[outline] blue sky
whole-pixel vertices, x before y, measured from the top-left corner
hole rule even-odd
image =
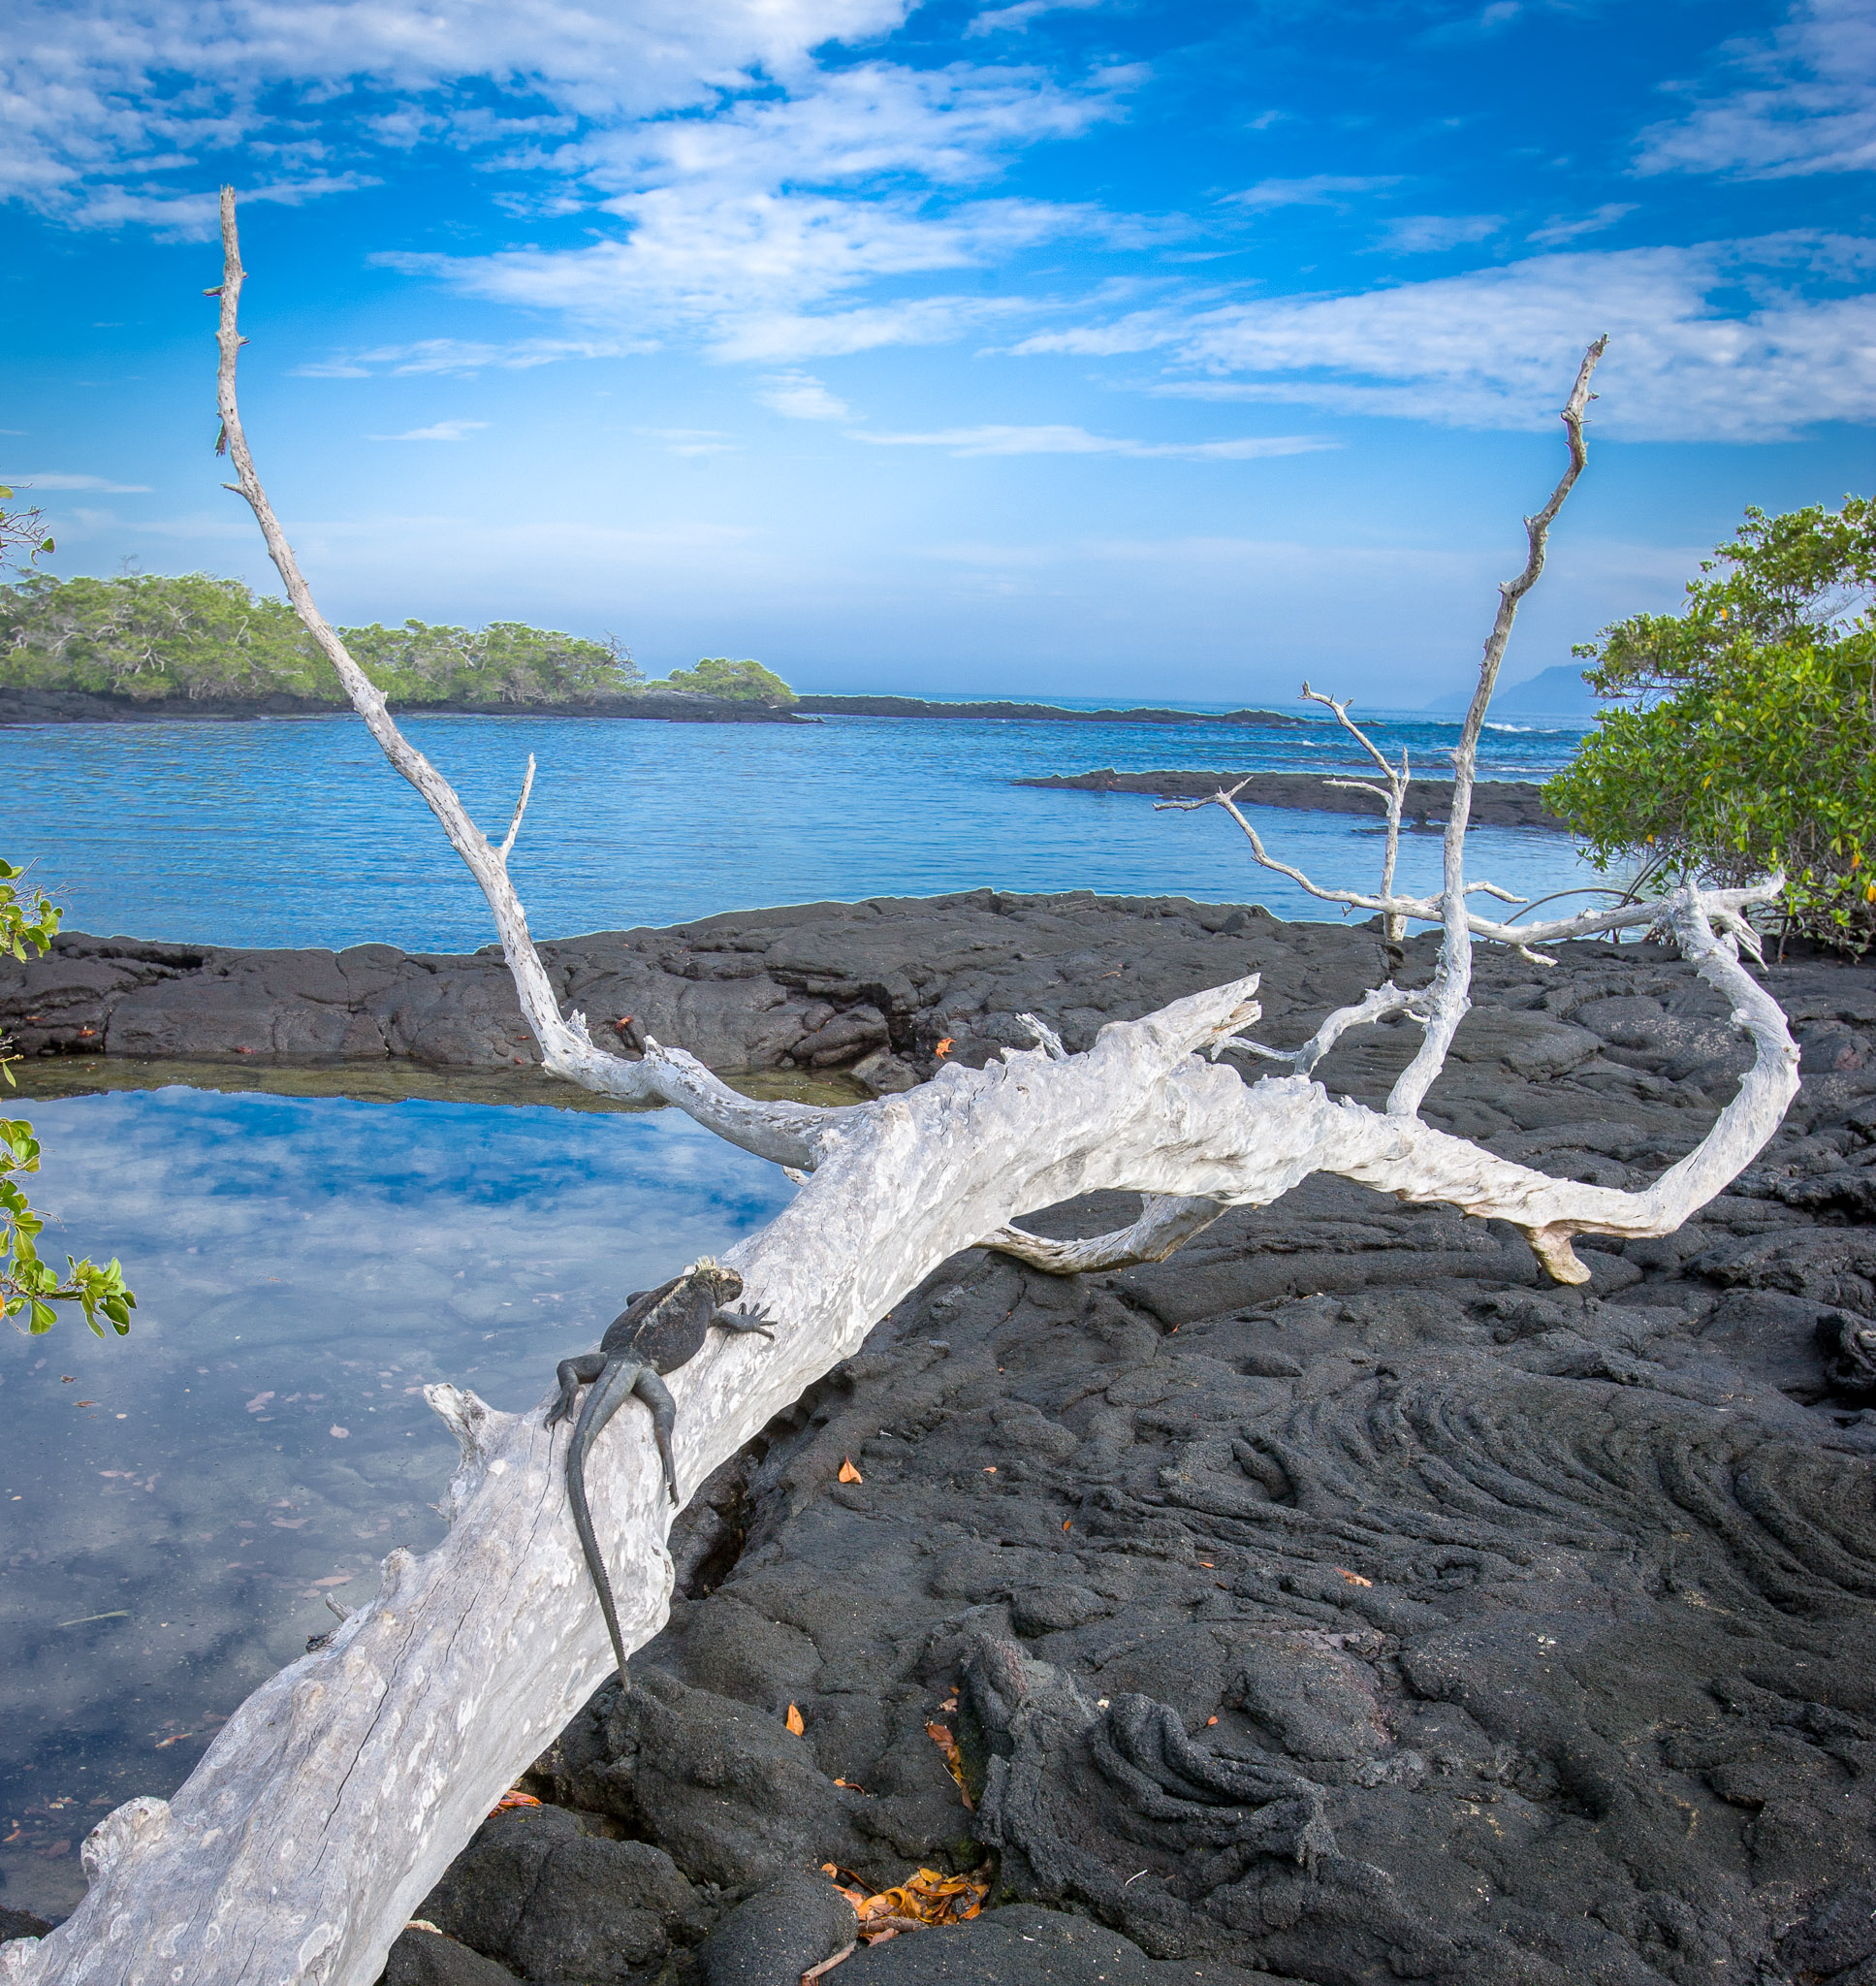
[[[622,638],[652,674],[709,653],[757,656],[800,687],[1271,701],[1311,680],[1374,704],[1417,704],[1464,680],[1562,452],[1554,414],[1588,338],[1608,332],[1589,474],[1559,526],[1550,574],[1522,620],[1507,679],[1535,675],[1616,614],[1665,604],[1748,502],[1775,510],[1868,489],[1876,400],[1876,19],[1856,0],[1201,5],[874,0],[176,0],[168,5],[16,1],[0,67],[9,368],[0,468],[51,513],[60,573],[205,569],[271,582],[251,524],[213,458],[212,201],[223,177],[244,189],[244,409],[261,469],[333,619],[526,620]]]

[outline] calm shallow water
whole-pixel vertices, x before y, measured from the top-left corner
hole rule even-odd
[[[1294,730],[850,719],[811,725],[691,725],[595,719],[405,719],[408,734],[448,775],[488,830],[504,831],[530,751],[540,773],[513,869],[536,935],[562,936],[793,902],[935,893],[980,886],[1260,901],[1285,917],[1338,914],[1252,861],[1241,836],[1219,812],[1156,814],[1149,798],[1012,787],[1013,778],[1096,768],[1352,771],[1356,764],[1336,726],[1313,721]],[[66,904],[71,928],[204,943],[283,946],[389,941],[413,950],[473,950],[493,937],[485,904],[416,795],[389,768],[358,721],[338,718],[279,722],[15,727],[6,733],[12,778],[4,852]],[[1379,836],[1352,817],[1258,808],[1251,812],[1271,851],[1321,880],[1374,886]],[[1561,834],[1476,830],[1471,872],[1532,897],[1594,880]],[[1582,731],[1564,726],[1488,731],[1480,753],[1482,777],[1540,779],[1569,760]],[[1417,718],[1376,724],[1376,738],[1428,775],[1446,771],[1458,726]],[[1439,837],[1409,837],[1399,880],[1415,890],[1438,884]]]
[[[0,1904],[62,1915],[83,1891],[78,1843],[103,1811],[137,1793],[170,1794],[241,1698],[333,1623],[322,1595],[356,1605],[375,1591],[378,1562],[395,1545],[430,1549],[456,1443],[421,1398],[422,1383],[448,1378],[511,1410],[543,1398],[556,1359],[589,1346],[633,1291],[765,1224],[793,1194],[780,1169],[726,1146],[675,1112],[602,1115],[447,1103],[371,1104],[171,1089],[34,1104],[47,1156],[35,1200],[65,1219],[44,1238],[48,1251],[119,1253],[140,1297],[131,1336],[101,1343],[70,1320],[41,1340],[10,1339],[0,1364]]]

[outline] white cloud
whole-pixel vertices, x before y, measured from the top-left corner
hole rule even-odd
[[[1398,217],[1388,223],[1380,245],[1388,252],[1403,253],[1442,252],[1488,239],[1504,227],[1503,217],[1495,215],[1437,215],[1423,214]]]
[[[1637,209],[1635,203],[1612,202],[1601,205],[1588,214],[1574,217],[1554,215],[1542,226],[1531,232],[1526,239],[1537,246],[1560,246],[1587,235],[1603,231],[1618,222]]]
[[[978,37],[1001,31],[1026,32],[1032,20],[1052,12],[1066,11],[1082,11],[1101,5],[1103,0],[1015,0],[1015,4],[990,9],[974,16],[964,30],[966,38]]]
[[[9,486],[21,495],[35,494],[44,491],[81,491],[105,494],[147,494],[150,486],[123,484],[94,475],[57,472],[40,472],[30,475],[0,472],[0,483]]]
[[[670,455],[685,459],[704,457],[733,451],[737,444],[726,435],[717,431],[675,428],[639,428],[636,432],[662,441]]]
[[[1341,296],[1263,301],[1188,311],[1163,308],[1134,312],[1107,325],[1032,336],[1016,351],[1111,355],[1159,351],[1190,376],[1161,378],[1156,391],[1199,398],[1286,402],[1485,428],[1547,429],[1584,345],[1604,332],[1612,341],[1598,377],[1600,428],[1630,438],[1751,441],[1786,437],[1821,420],[1876,420],[1876,295],[1808,296],[1791,284],[1789,271],[1813,277],[1866,268],[1876,242],[1792,233],[1746,241],[1532,257],[1501,268]],[[1752,299],[1743,310],[1733,301],[1742,288]]]
[[[815,421],[838,421],[852,418],[852,411],[848,404],[831,392],[822,381],[807,373],[796,371],[773,375],[755,396],[759,402],[786,418]]]
[[[1313,436],[1246,437],[1197,443],[1157,442],[1094,434],[1079,427],[1064,425],[1023,426],[984,425],[918,433],[882,433],[855,431],[849,438],[878,445],[941,447],[957,457],[1045,455],[1117,455],[1135,459],[1222,460],[1253,460],[1315,452],[1339,444]]]
[[[1382,190],[1398,183],[1396,176],[1361,176],[1316,175],[1298,178],[1268,178],[1225,198],[1227,204],[1257,210],[1293,206],[1340,207],[1348,196]]]
[[[784,85],[812,73],[813,48],[886,33],[904,20],[906,0],[650,0],[600,8],[570,0],[16,0],[0,58],[0,193],[70,218],[111,225],[141,220],[197,233],[207,224],[216,175],[198,161],[217,151],[307,165],[306,114],[344,98],[346,140],[398,147],[426,142],[486,146],[568,129],[573,118],[617,122],[708,104],[757,76]],[[291,172],[251,198],[304,199],[364,181],[312,170]],[[460,85],[492,79],[521,100],[521,113],[498,118]]]
[[[633,348],[617,341],[536,338],[497,343],[448,338],[437,338],[351,352],[293,368],[296,377],[365,378],[381,369],[397,375],[446,374],[470,375],[487,368],[525,369],[571,359],[611,357]]]
[[[374,434],[366,437],[376,441],[420,442],[456,442],[463,440],[473,432],[487,428],[490,424],[484,421],[450,419],[395,434]]]
[[[1864,0],[1799,0],[1785,23],[1767,37],[1735,39],[1720,49],[1721,63],[1738,76],[1737,86],[1710,95],[1680,86],[1692,102],[1684,114],[1642,132],[1637,163],[1641,172],[1725,173],[1746,177],[1778,177],[1876,168],[1876,18]]]

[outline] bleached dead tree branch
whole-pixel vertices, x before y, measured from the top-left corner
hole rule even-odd
[[[1657,911],[1757,1044],[1755,1067],[1702,1146],[1640,1194],[1553,1180],[1420,1123],[1333,1100],[1302,1071],[1247,1083],[1215,1056],[1257,1019],[1255,977],[1192,995],[1140,1020],[1111,1024],[1077,1055],[1050,1038],[977,1071],[950,1065],[911,1092],[838,1112],[747,1102],[675,1049],[629,1064],[592,1044],[578,1015],[562,1015],[506,871],[515,832],[492,849],[442,776],[402,739],[384,703],[316,609],[252,467],[234,395],[240,265],[232,193],[224,192],[220,401],[235,467],[291,597],[393,764],[423,794],[487,895],[530,1026],[553,1072],[604,1093],[674,1103],[724,1137],[809,1174],[793,1205],[726,1258],[781,1326],[776,1342],[719,1336],[671,1375],[680,1479],[699,1484],[815,1379],[861,1345],[876,1319],[950,1254],[986,1241],[1061,1271],[1166,1254],[1225,1206],[1270,1203],[1321,1170],[1415,1201],[1444,1201],[1519,1226],[1554,1275],[1580,1282],[1574,1234],[1669,1233],[1748,1163],[1774,1129],[1796,1086],[1796,1052],[1778,1009],[1739,967],[1733,936],[1755,892],[1679,892]],[[16,1986],[369,1986],[396,1934],[504,1788],[537,1756],[613,1666],[609,1640],[588,1581],[562,1490],[563,1434],[443,1385],[427,1391],[462,1448],[447,1501],[450,1534],[425,1558],[394,1551],[377,1596],[242,1704],[173,1800],[135,1799],[103,1820],[84,1845],[90,1894],[50,1938],[0,1945],[0,1980]],[[672,1581],[662,1472],[643,1419],[626,1412],[601,1436],[587,1472],[628,1650],[642,1646],[665,1621]],[[1018,1217],[1103,1188],[1149,1196],[1133,1228],[1085,1242],[1047,1243],[1010,1227]]]

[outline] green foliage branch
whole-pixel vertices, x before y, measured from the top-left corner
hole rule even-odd
[[[346,701],[291,606],[234,580],[198,573],[175,576],[133,574],[111,579],[32,574],[0,589],[0,685],[122,694],[138,700],[252,698],[282,694],[339,707]],[[575,704],[628,693],[642,686],[642,674],[617,641],[596,642],[514,622],[497,622],[475,630],[410,620],[392,629],[379,625],[340,631],[374,684],[397,704]]]
[[[1585,677],[1599,696],[1624,701],[1604,713],[1573,764],[1545,785],[1544,803],[1579,835],[1599,869],[1638,862],[1660,879],[1697,877],[1731,885],[1781,868],[1788,878],[1783,906],[1794,931],[1860,956],[1876,938],[1876,500],[1849,496],[1835,512],[1817,505],[1773,518],[1751,508],[1733,538],[1703,562],[1679,613],[1633,615],[1574,651],[1594,664]]]
[[[37,1240],[45,1226],[17,1180],[38,1170],[41,1148],[29,1121],[0,1118],[0,1315],[11,1321],[25,1312],[28,1332],[37,1335],[48,1330],[57,1320],[56,1304],[77,1302],[92,1331],[103,1337],[107,1321],[119,1335],[127,1334],[136,1300],[116,1257],[105,1265],[68,1256],[63,1275],[38,1254]],[[21,960],[47,952],[60,921],[60,911],[37,888],[22,888],[23,870],[0,858],[0,949]],[[0,1057],[0,1072],[13,1086],[9,1058]]]

